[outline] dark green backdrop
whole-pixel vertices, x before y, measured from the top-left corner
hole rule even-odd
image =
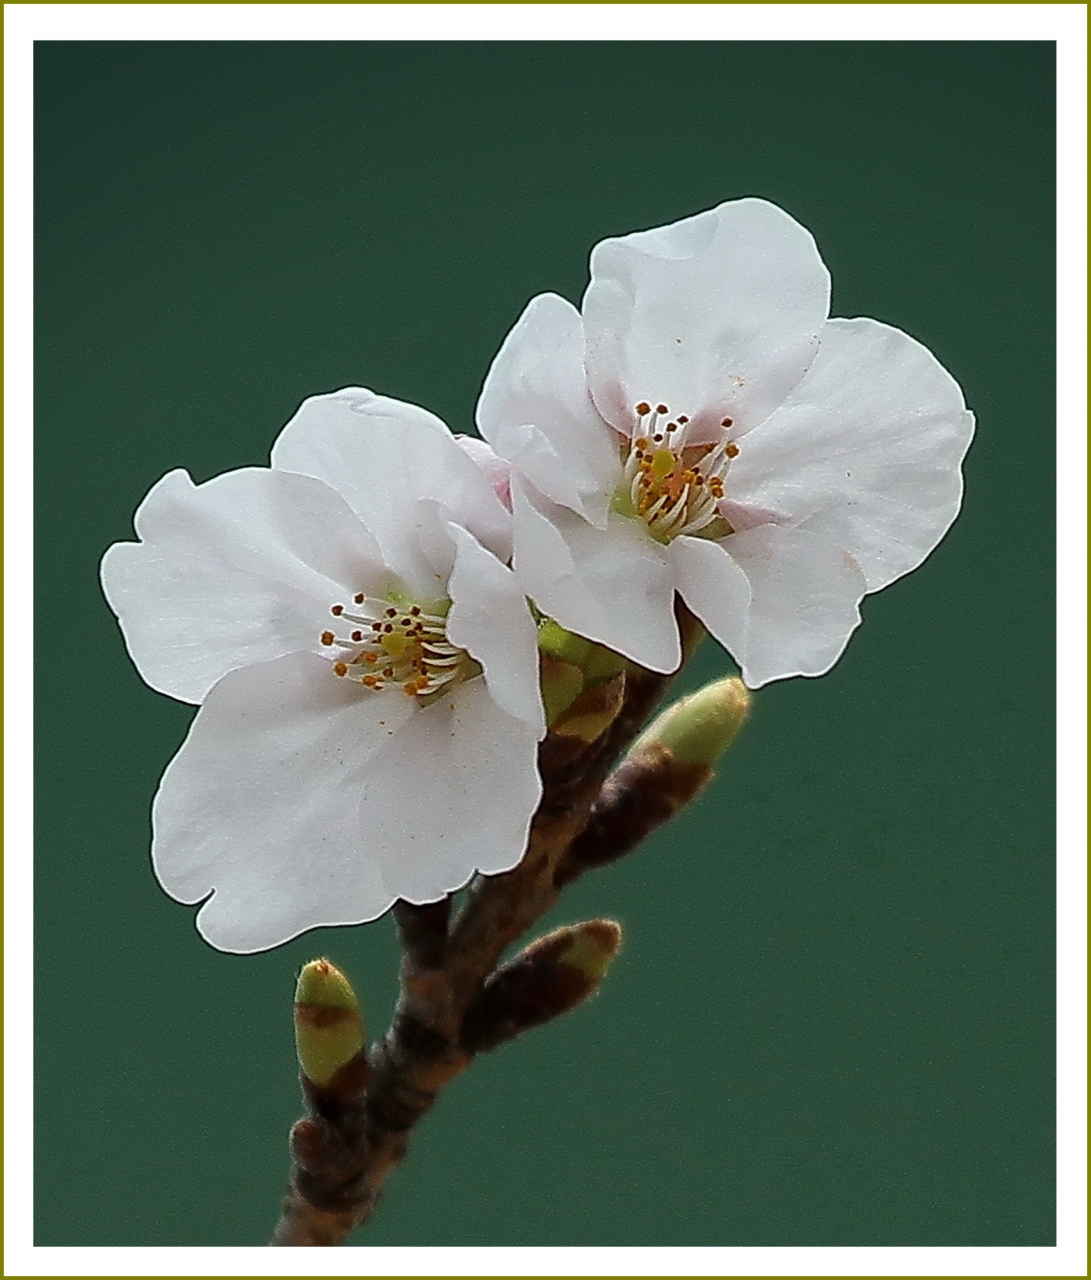
[[[154,882],[148,861],[149,799],[192,714],[140,683],[97,587],[97,560],[162,472],[184,464],[197,479],[265,460],[273,437],[304,396],[356,382],[427,406],[465,431],[487,363],[529,296],[550,289],[579,300],[593,243],[748,194],[779,202],[814,232],[834,278],[834,314],[878,316],[923,340],[958,378],[978,419],[962,518],[923,569],[865,604],[865,623],[832,675],[768,687],[723,774],[695,809],[618,869],[581,881],[556,918],[615,914],[629,943],[595,1004],[475,1065],[429,1118],[360,1245],[1043,1245],[1053,1242],[1052,1069],[1052,46],[1046,43],[466,44],[48,43],[37,54],[37,627],[76,646],[50,641],[38,666],[38,1244],[240,1245],[264,1242],[286,1174],[285,1130],[299,1110],[289,1015],[294,969],[324,951],[353,974],[378,1032],[393,1002],[395,951],[390,924],[317,932],[268,955],[237,959],[212,952]],[[729,668],[712,644],[697,664],[704,679]]]

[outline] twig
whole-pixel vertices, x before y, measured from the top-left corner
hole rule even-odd
[[[620,709],[604,733],[591,744],[552,733],[539,750],[544,796],[531,827],[526,855],[512,871],[478,881],[454,925],[448,923],[449,902],[419,908],[401,904],[394,910],[404,948],[400,997],[389,1032],[371,1051],[365,1087],[335,1078],[334,1098],[304,1081],[311,1113],[293,1129],[293,1178],[272,1242],[276,1245],[335,1245],[371,1216],[386,1177],[404,1157],[413,1127],[432,1106],[440,1092],[475,1056],[462,1042],[463,1025],[505,949],[555,904],[561,887],[574,877],[569,851],[577,847],[579,870],[616,857],[638,839],[641,822],[648,831],[674,809],[646,803],[647,815],[635,821],[627,792],[630,776],[620,771],[598,799],[611,768],[632,743],[673,678],[634,668],[625,674]],[[691,651],[700,626],[684,611],[680,618],[686,650]],[[469,1042],[482,1049],[499,1040],[475,1024]],[[591,821],[595,832],[581,838]],[[510,1024],[508,1035],[523,1028]]]
[[[397,925],[400,940],[405,951],[412,955],[417,964],[427,968],[439,967],[443,962],[446,949],[451,908],[451,899],[447,896],[436,903],[418,905],[400,900],[393,906],[393,915]]]

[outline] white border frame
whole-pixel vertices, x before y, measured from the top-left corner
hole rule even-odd
[[[1013,1248],[787,1247],[601,1248],[370,1248],[365,1259],[371,1275],[1086,1276],[1086,485],[1086,7],[1078,4],[5,4],[5,422],[5,602],[7,614],[5,737],[16,744],[5,760],[7,1045],[29,1044],[30,1000],[26,980],[31,933],[31,703],[25,673],[28,602],[31,598],[31,500],[25,478],[31,473],[31,293],[32,49],[34,40],[288,40],[415,39],[426,29],[430,40],[618,39],[695,40],[808,40],[1054,40],[1058,42],[1059,272],[1058,642],[1059,964],[1062,997],[1059,1042],[1058,1246]],[[23,1176],[6,1182],[6,1275],[297,1275],[304,1269],[298,1256],[264,1248],[38,1247],[32,1244],[30,1182]],[[8,1167],[24,1169],[32,1141],[29,1060],[21,1048],[7,1060],[5,1156]],[[311,1254],[307,1274],[342,1276],[350,1259],[338,1251]]]

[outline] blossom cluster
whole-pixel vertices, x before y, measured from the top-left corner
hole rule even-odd
[[[197,927],[214,947],[240,953],[270,948],[316,926],[371,921],[400,899],[423,904],[519,862],[541,793],[536,750],[546,731],[538,668],[539,630],[547,621],[661,674],[680,665],[676,596],[734,657],[748,686],[829,670],[860,621],[860,599],[919,566],[951,525],[962,499],[961,463],[974,428],[957,383],[921,344],[875,319],[830,319],[830,279],[811,234],[777,206],[744,198],[652,230],[606,240],[595,247],[581,308],[552,293],[532,298],[492,361],[476,411],[481,439],[455,434],[429,411],[355,386],[306,400],[276,438],[268,467],[234,470],[199,485],[178,469],[155,484],[135,514],[137,541],[114,544],[102,560],[102,584],[137,669],[154,689],[199,707],[185,742],[163,775],[153,808],[153,866],[166,891],[184,904],[203,902]]]

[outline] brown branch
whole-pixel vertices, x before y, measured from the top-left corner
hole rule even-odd
[[[289,1138],[294,1167],[291,1182],[271,1244],[284,1246],[333,1245],[340,1243],[355,1223],[359,1207],[359,1188],[367,1167],[366,1128],[366,1102],[371,1073],[367,1055],[361,1052],[322,1087],[301,1073],[300,1080],[311,1113],[295,1123]]]
[[[371,1216],[386,1177],[405,1155],[413,1127],[432,1106],[442,1089],[472,1061],[473,1054],[460,1043],[467,1010],[478,1000],[503,951],[554,905],[565,879],[566,855],[591,820],[618,845],[608,807],[593,808],[609,772],[632,743],[673,679],[635,667],[626,672],[620,707],[608,728],[592,743],[553,733],[542,743],[539,756],[544,795],[531,827],[526,855],[511,872],[478,880],[456,922],[448,926],[449,902],[420,908],[401,904],[394,910],[404,948],[400,998],[389,1032],[371,1051],[367,1089],[331,1099],[304,1080],[311,1114],[296,1124],[291,1140],[294,1166],[291,1185],[272,1241],[274,1245],[336,1245]],[[701,627],[682,609],[679,619],[686,653],[691,652]],[[493,1034],[479,1036],[484,1047]]]
[[[416,963],[426,968],[435,968],[442,965],[446,949],[451,908],[451,897],[445,897],[437,902],[422,905],[412,904],[404,900],[397,901],[392,910],[401,943],[405,951],[411,954]]]

